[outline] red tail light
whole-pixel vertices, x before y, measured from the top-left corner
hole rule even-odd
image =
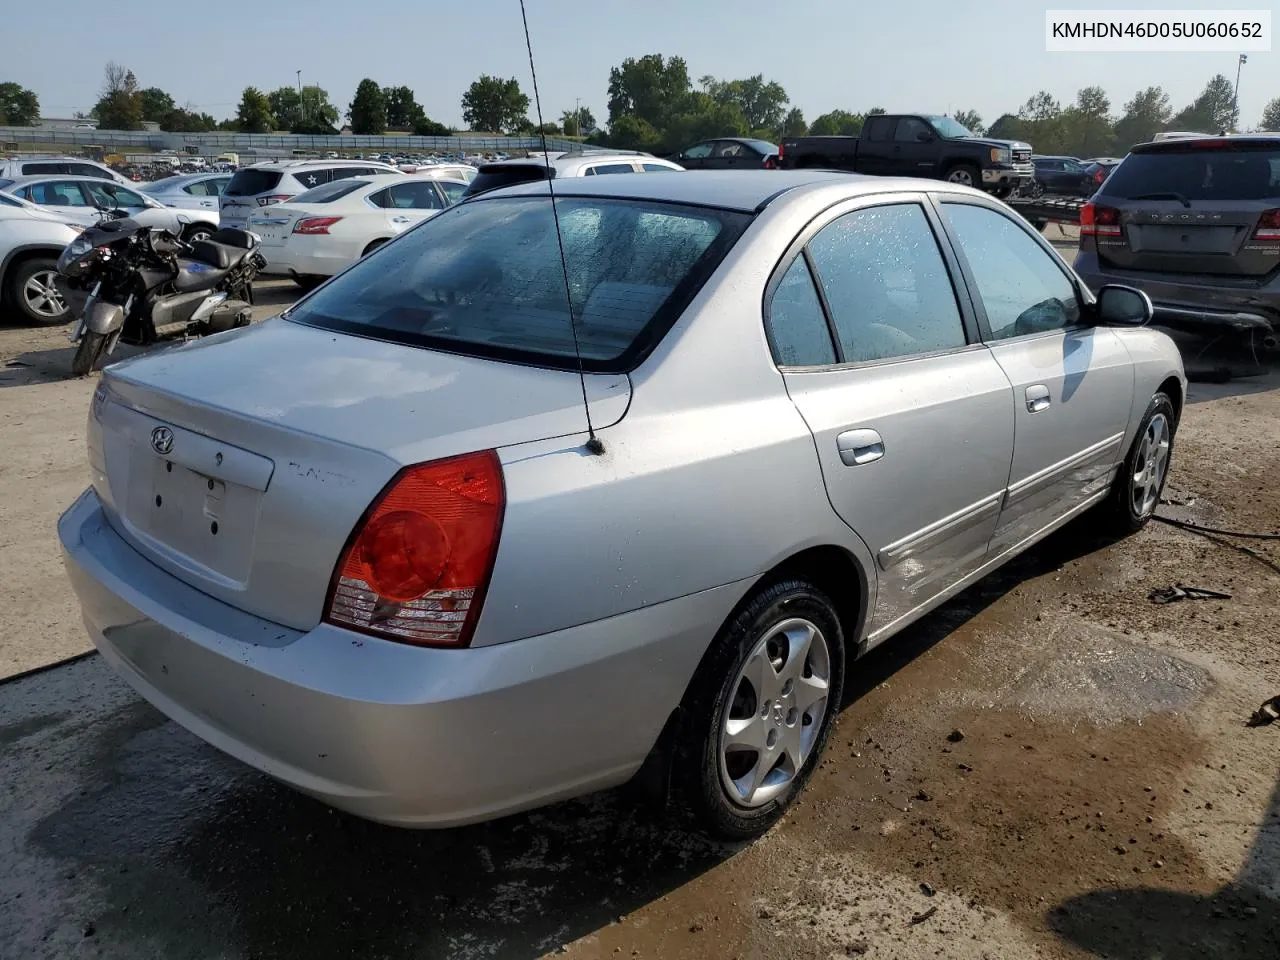
[[[1272,209],[1263,212],[1260,216],[1254,239],[1259,240],[1280,240],[1280,209]]]
[[[780,143],[778,147],[778,157],[779,165],[785,153],[785,144]]]
[[[493,567],[505,504],[501,466],[495,452],[487,451],[408,467],[401,471],[376,500],[358,526],[338,563],[324,619],[330,623],[416,645],[458,647],[470,643]]]
[[[1080,213],[1080,236],[1121,236],[1120,211],[1117,209],[1088,202],[1082,206]]]
[[[763,165],[764,169],[777,169],[779,165],[780,154],[779,157],[769,156],[765,158]]]
[[[299,220],[294,226],[292,232],[296,234],[311,235],[328,235],[330,226],[340,221],[343,217],[314,217]]]

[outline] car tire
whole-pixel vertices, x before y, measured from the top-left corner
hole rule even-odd
[[[761,589],[740,607],[713,641],[686,693],[672,776],[673,793],[679,810],[711,834],[732,841],[761,836],[782,817],[816,768],[840,706],[845,666],[845,640],[836,610],[828,597],[807,581],[787,579]]]
[[[197,222],[189,225],[184,232],[182,239],[189,244],[196,242],[198,240],[209,240],[218,228],[204,222]]]
[[[1170,397],[1163,392],[1156,392],[1148,405],[1135,438],[1106,499],[1099,507],[1099,517],[1106,533],[1119,537],[1128,536],[1142,529],[1155,513],[1167,478],[1177,426],[1176,410]]]
[[[298,275],[294,274],[292,279],[296,286],[308,292],[316,288],[328,278],[324,277]]]
[[[981,172],[977,166],[967,163],[958,163],[947,169],[944,178],[947,182],[955,183],[977,189],[982,189]]]
[[[361,255],[362,257],[367,256],[375,250],[387,242],[387,238],[379,238],[371,242],[363,251]]]
[[[19,318],[29,325],[49,326],[62,324],[71,319],[70,311],[60,292],[53,288],[54,278],[57,273],[57,259],[48,257],[33,257],[22,262],[13,268],[5,294]],[[53,298],[41,292],[54,289]],[[60,304],[61,310],[55,309]]]

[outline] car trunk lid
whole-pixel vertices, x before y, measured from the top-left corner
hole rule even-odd
[[[286,244],[297,221],[306,216],[318,215],[301,206],[283,203],[269,206],[251,214],[248,221],[250,230],[260,237],[263,248],[271,248],[281,247]]]
[[[575,372],[522,366],[375,341],[277,320],[107,368],[94,403],[89,442],[93,482],[114,529],[158,566],[200,590],[248,612],[297,630],[318,624],[334,568],[349,535],[370,503],[403,465],[585,430],[582,388]],[[624,375],[590,375],[585,378],[597,427],[620,419],[630,399],[629,379]]]

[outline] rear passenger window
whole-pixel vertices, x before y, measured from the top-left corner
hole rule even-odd
[[[332,178],[333,170],[321,168],[303,171],[298,171],[293,174],[296,180],[303,185],[304,189],[310,189],[316,186],[328,183]]]
[[[33,175],[68,174],[68,164],[59,162],[32,162],[23,165],[23,175]]]
[[[660,164],[646,162],[642,164],[643,172],[675,172],[674,168]]]
[[[871,141],[890,141],[895,125],[895,121],[889,117],[877,116],[867,121],[865,137]]]
[[[825,317],[805,257],[797,257],[785,274],[773,294],[769,304],[768,323],[771,347],[775,360],[779,366],[809,366],[835,364],[837,358]]]
[[[945,215],[951,223],[963,254],[975,279],[993,340],[1062,329],[1078,323],[1080,310],[1074,286],[1046,251],[1012,220],[990,209],[968,204],[944,203]]]
[[[895,204],[862,209],[843,215],[822,229],[808,244],[830,310],[845,362],[863,362],[930,353],[965,346],[967,341],[951,281],[928,220],[919,204]]]
[[[585,175],[601,175],[610,174],[633,173],[634,169],[630,163],[616,163],[612,164],[604,164],[595,166],[588,169]]]

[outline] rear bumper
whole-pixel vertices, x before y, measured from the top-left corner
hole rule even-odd
[[[304,242],[298,243],[298,238],[292,237],[288,242],[280,246],[263,248],[268,265],[263,272],[275,275],[292,276],[333,276],[358,259],[357,255],[335,252],[327,252],[322,249],[308,249]]]
[[[220,750],[305,793],[362,817],[403,826],[442,827],[483,820],[621,783],[639,768],[680,698],[710,639],[742,591],[734,584],[601,621],[511,643],[464,650],[423,649],[372,638],[325,624],[303,633],[261,620],[196,591],[149,562],[112,531],[93,491],[86,491],[58,521],[65,564],[93,642],[111,666],[160,711]]]

